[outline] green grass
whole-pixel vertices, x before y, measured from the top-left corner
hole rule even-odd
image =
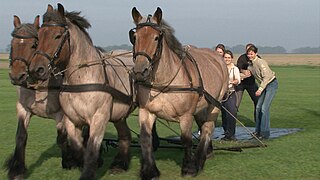
[[[267,141],[268,148],[260,148],[244,149],[242,153],[226,151],[215,151],[215,156],[207,160],[204,170],[195,178],[180,178],[180,170],[182,161],[183,151],[176,149],[160,149],[155,154],[157,165],[161,172],[161,179],[276,179],[320,179],[320,140],[320,90],[320,68],[308,66],[273,66],[272,68],[276,73],[279,84],[279,89],[271,108],[271,128],[303,128],[303,131]],[[79,169],[63,170],[60,164],[61,160],[59,150],[55,143],[56,134],[55,121],[33,117],[28,130],[29,134],[26,155],[26,162],[28,170],[26,179],[78,179],[81,173]],[[0,128],[0,137],[1,141],[0,152],[0,162],[3,163],[7,156],[13,152],[15,144],[16,121],[15,108],[16,95],[15,87],[10,84],[8,77],[8,70],[1,69],[0,74]],[[108,175],[108,168],[116,151],[113,147],[104,153],[104,166],[98,170],[97,175],[98,179],[138,179],[140,164],[139,160],[140,154],[140,148],[132,148],[132,159],[129,171],[118,175]],[[239,119],[249,126],[255,125],[252,120],[253,112],[252,104],[246,92],[239,111]],[[175,134],[159,122],[158,131],[161,137],[174,136]],[[134,132],[139,132],[137,116],[131,115],[128,121]],[[105,137],[115,137],[115,131],[112,124],[109,124]],[[6,172],[1,168],[0,173],[0,179],[6,179]],[[170,123],[169,126],[179,132],[178,124]],[[216,147],[225,145],[215,141]],[[219,117],[218,125],[222,123]]]

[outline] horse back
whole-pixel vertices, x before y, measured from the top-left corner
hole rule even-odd
[[[218,54],[212,50],[208,48],[200,48],[192,47],[188,49],[188,51],[191,55],[195,61],[198,67],[203,84],[205,90],[211,95],[219,100],[222,98],[227,88],[228,80],[228,72],[226,64],[221,55]]]

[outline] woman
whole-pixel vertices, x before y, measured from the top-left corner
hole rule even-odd
[[[261,139],[268,139],[270,135],[270,114],[269,110],[273,99],[275,95],[278,88],[278,82],[276,78],[275,73],[271,70],[266,61],[258,57],[257,53],[259,49],[253,45],[247,49],[247,55],[250,61],[248,68],[259,84],[259,87],[255,94],[258,98],[258,101],[256,107],[256,130],[255,134]]]
[[[222,109],[222,125],[224,130],[224,134],[225,136],[220,140],[225,140],[227,141],[232,140],[236,140],[235,135],[236,121],[235,117],[237,116],[237,111],[236,102],[237,100],[235,90],[235,86],[237,86],[240,82],[240,73],[238,68],[232,63],[233,59],[233,54],[230,50],[226,50],[224,53],[224,59],[227,65],[229,74],[229,81],[228,90],[222,103],[223,108]]]
[[[225,46],[223,44],[219,44],[215,47],[215,51],[222,56],[224,56],[225,50]]]

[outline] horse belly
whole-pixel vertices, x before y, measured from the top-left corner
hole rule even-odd
[[[98,113],[102,115],[100,116],[107,116],[107,115],[111,110],[111,104],[107,101],[111,102],[111,97],[107,93],[99,92],[74,93],[66,93],[64,92],[60,94],[60,102],[64,112],[74,124],[90,123],[90,121],[94,120],[93,117]]]
[[[112,112],[111,121],[116,121],[121,119],[127,116],[129,112],[130,108],[129,110],[130,106],[127,104],[120,103],[118,102],[114,102],[113,105]]]
[[[155,113],[157,117],[173,121],[179,121],[179,117],[186,114],[192,114],[195,110],[195,106],[197,101],[194,101],[194,97],[193,96],[189,96],[168,94],[164,94],[164,95],[157,98],[152,101],[148,104],[147,108],[150,112]]]

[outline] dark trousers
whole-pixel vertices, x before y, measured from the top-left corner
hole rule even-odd
[[[253,103],[254,107],[254,119],[256,119],[256,106],[258,101],[258,97],[255,94],[255,93],[258,89],[258,87],[256,83],[252,83],[254,84],[248,84],[250,85],[244,84],[240,84],[237,86],[236,87],[237,101],[236,105],[238,110],[240,106],[240,105],[243,95],[244,91],[246,90],[248,93]]]
[[[236,119],[233,117],[236,117],[237,117],[237,113],[236,100],[237,102],[236,93],[234,92],[232,92],[226,101],[222,102],[222,106],[225,108],[222,108],[222,126],[224,130],[226,138],[227,137],[231,137],[235,135],[236,121]],[[233,115],[230,115],[231,112],[231,114]],[[230,112],[227,112],[228,111]]]

